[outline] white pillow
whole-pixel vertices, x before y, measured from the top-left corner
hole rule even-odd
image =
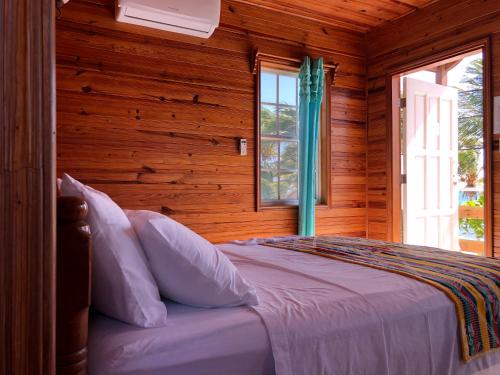
[[[147,261],[142,251],[140,243],[132,226],[122,209],[105,194],[82,184],[64,173],[61,185],[61,196],[80,196],[87,202],[89,211],[87,219],[92,235],[92,302],[96,309],[109,316],[141,327],[154,327],[166,325],[167,312],[165,304],[161,301],[158,288],[147,266]]]
[[[244,280],[236,268],[224,254],[208,241],[181,224],[161,214],[150,211],[127,211],[127,215],[135,229],[141,242],[152,271],[162,295],[177,302],[198,307],[224,307],[244,305],[258,305],[258,299],[255,289]]]

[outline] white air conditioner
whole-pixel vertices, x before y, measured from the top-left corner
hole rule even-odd
[[[219,24],[220,14],[220,0],[116,0],[116,21],[144,26],[179,33],[205,38],[209,38]]]

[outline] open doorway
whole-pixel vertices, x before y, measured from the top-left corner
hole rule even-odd
[[[398,116],[399,131],[400,164],[399,193],[401,200],[401,239],[404,243],[429,246],[481,255],[487,255],[486,237],[488,222],[486,213],[489,206],[487,190],[489,175],[486,149],[488,134],[485,124],[485,77],[483,49],[479,49],[398,74],[399,108],[392,113]]]

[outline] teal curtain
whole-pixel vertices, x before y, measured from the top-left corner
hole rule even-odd
[[[299,77],[300,81],[299,96],[299,210],[299,235],[306,236],[315,236],[315,214],[316,192],[316,173],[317,155],[319,131],[319,123],[321,111],[321,104],[323,96],[324,75],[323,70],[323,59],[312,60],[308,57],[306,57],[300,69]]]

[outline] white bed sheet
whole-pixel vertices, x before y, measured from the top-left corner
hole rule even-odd
[[[241,271],[256,287],[262,303],[255,308],[265,321],[273,350],[276,372],[280,375],[332,374],[347,375],[373,374],[414,375],[470,375],[500,364],[500,351],[496,351],[465,364],[461,360],[455,306],[444,293],[425,283],[393,273],[307,254],[258,245],[239,246],[232,244],[221,246]]]
[[[170,375],[253,375],[274,373],[274,363],[271,348],[264,324],[259,316],[249,308],[245,307],[214,309],[193,308],[166,301],[168,312],[168,325],[164,327],[144,329],[135,327],[98,314],[92,315],[89,333],[89,375],[96,375]]]
[[[386,375],[441,375],[500,374],[500,351],[494,352],[465,364],[460,360],[456,317],[453,303],[441,292],[430,285],[393,273],[310,255],[258,245],[223,244],[219,246],[230,258],[246,279],[257,287],[261,303],[257,308],[199,309],[168,303],[169,325],[161,328],[141,329],[100,316],[94,318],[91,324],[89,350],[90,374],[155,374],[196,375],[200,374],[269,375],[276,373],[280,375],[331,375]]]

